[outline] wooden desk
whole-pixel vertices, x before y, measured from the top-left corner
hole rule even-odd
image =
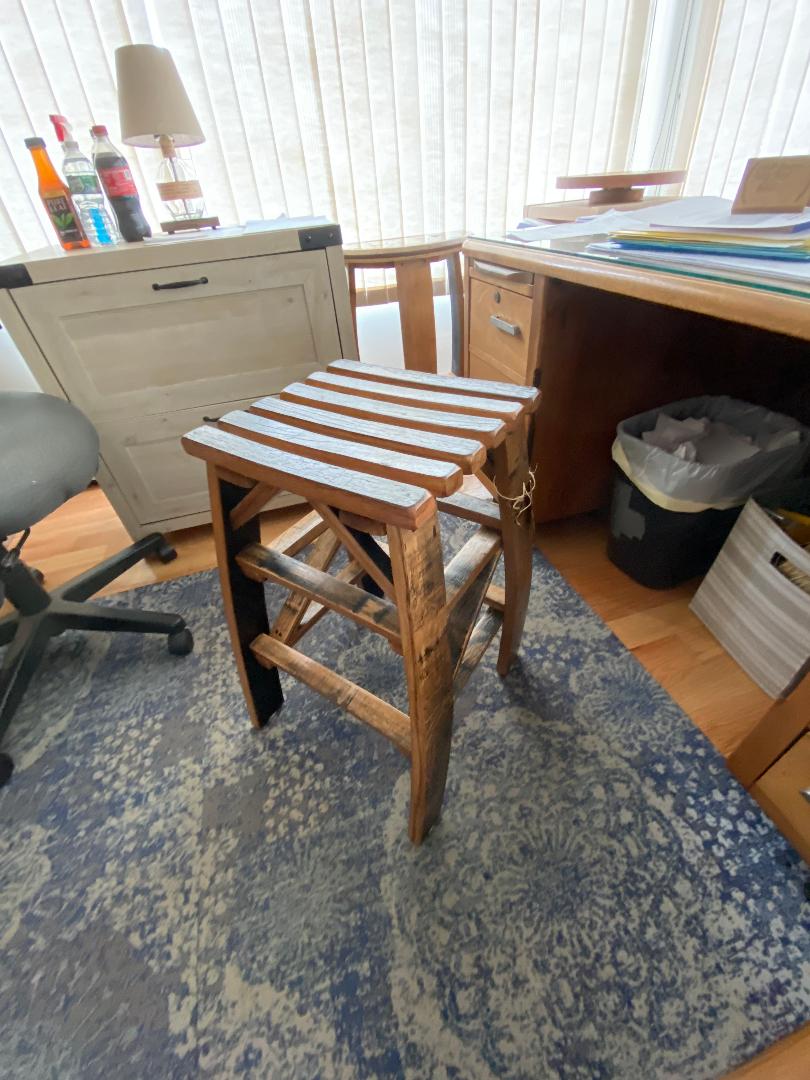
[[[782,411],[810,424],[810,300],[756,289],[487,240],[469,239],[464,245],[468,307],[466,373],[480,378],[506,378],[542,386],[543,398],[537,414],[532,460],[538,464],[535,519],[546,522],[606,506],[611,488],[611,446],[619,420],[671,401],[700,394],[728,394]]]

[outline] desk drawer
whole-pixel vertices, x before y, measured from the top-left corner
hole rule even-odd
[[[476,354],[504,373],[502,377],[509,377],[508,372],[520,383],[525,382],[527,376],[528,342],[533,302],[532,298],[470,278],[470,352]]]
[[[801,792],[810,788],[810,733],[806,733],[751,787],[751,793],[805,860],[810,859],[810,804]]]

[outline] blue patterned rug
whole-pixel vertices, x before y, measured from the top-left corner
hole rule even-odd
[[[402,756],[380,738],[286,677],[287,706],[261,734],[249,727],[233,669],[213,573],[138,590],[125,602],[184,613],[197,637],[193,656],[173,659],[158,638],[67,634],[52,643],[47,674],[31,690],[7,740],[18,770],[0,797],[0,1075],[4,1078],[338,1078],[689,1078],[716,1077],[810,1019],[810,944],[802,865],[683,713],[554,570],[537,555],[533,596],[521,661],[504,682],[494,672],[494,645],[459,700],[444,817],[422,848],[413,849],[406,838],[408,780]],[[369,689],[393,691],[401,663],[381,641],[330,615],[307,640],[311,651],[351,677],[367,671]]]

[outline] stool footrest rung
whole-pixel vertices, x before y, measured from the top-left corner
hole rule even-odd
[[[401,649],[398,612],[395,605],[384,598],[376,596],[309,565],[259,544],[255,543],[247,546],[236,557],[236,561],[243,573],[253,580],[270,580],[321,604],[386,637],[397,650]]]
[[[467,591],[475,582],[483,567],[489,563],[495,554],[501,550],[501,534],[482,526],[472,535],[458,552],[449,561],[444,570],[448,610],[455,607]]]
[[[302,653],[263,633],[252,642],[251,649],[255,657],[263,666],[280,668],[344,709],[385,736],[407,757],[411,757],[411,722],[409,716],[398,709]]]
[[[458,694],[463,688],[478,664],[495,635],[501,627],[503,620],[503,613],[490,609],[481,616],[473,629],[462,657],[458,665],[454,680],[454,693]]]
[[[499,507],[496,503],[479,497],[468,495],[461,491],[448,496],[437,497],[436,502],[438,509],[444,513],[480,524],[493,529],[501,530],[501,520]]]

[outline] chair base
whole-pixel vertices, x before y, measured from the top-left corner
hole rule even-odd
[[[175,655],[186,655],[193,650],[193,637],[183,618],[179,615],[117,607],[110,607],[87,601],[90,597],[145,557],[153,555],[167,562],[176,555],[162,535],[155,533],[144,538],[50,593],[43,588],[40,575],[22,562],[17,553],[0,545],[0,582],[17,612],[0,621],[0,646],[8,646],[0,671],[0,740],[4,735],[43,656],[48,640],[68,629],[167,634],[169,651]],[[9,780],[14,765],[8,755],[0,753],[0,788]]]

